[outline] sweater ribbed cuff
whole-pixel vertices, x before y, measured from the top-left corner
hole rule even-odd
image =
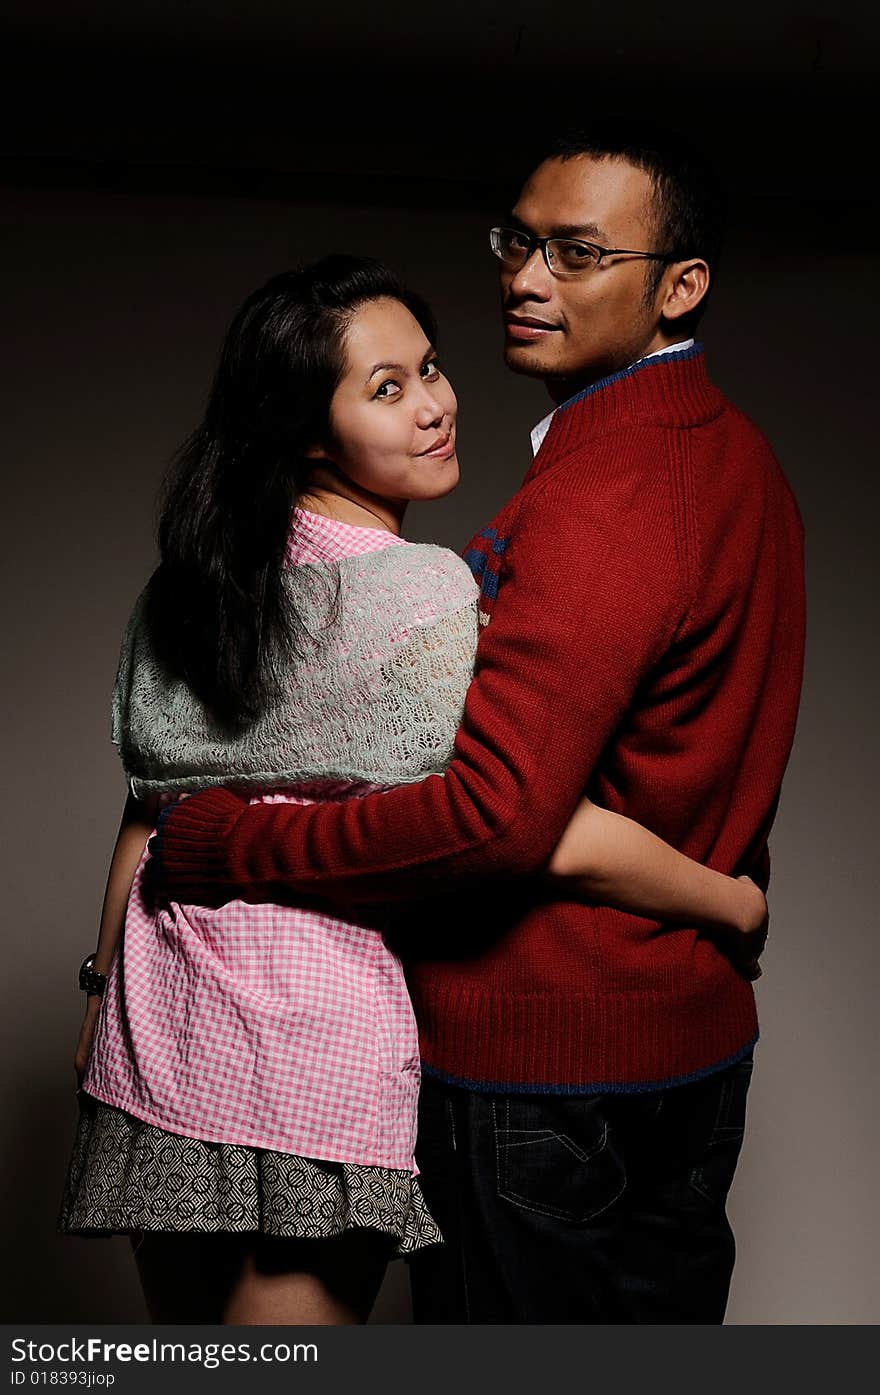
[[[248,806],[247,801],[225,789],[219,788],[205,791],[181,801],[165,813],[157,835],[158,845],[157,857],[163,888],[168,898],[179,902],[208,903],[230,898],[237,893],[228,866],[228,838],[241,815]]]

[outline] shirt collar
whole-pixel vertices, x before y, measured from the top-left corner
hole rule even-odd
[[[531,431],[531,444],[533,457],[536,456],[546,436],[558,406],[545,416]],[[655,351],[643,357],[639,362],[643,362],[650,358],[675,354],[692,348],[695,342],[693,338],[685,340]],[[559,405],[564,407],[564,403]]]

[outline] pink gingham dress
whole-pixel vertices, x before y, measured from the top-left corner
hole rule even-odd
[[[323,1160],[416,1171],[413,1155],[420,1074],[417,1031],[400,963],[377,931],[313,909],[231,902],[218,909],[153,902],[145,869],[149,860],[146,848],[131,886],[122,945],[112,966],[83,1090],[93,1097],[170,1132],[210,1142],[239,1144]],[[289,559],[293,565],[329,561],[408,544],[393,534],[337,522],[298,510]],[[267,793],[251,802],[299,801],[289,794]]]

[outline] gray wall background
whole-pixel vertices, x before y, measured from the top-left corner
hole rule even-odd
[[[462,482],[455,496],[412,513],[408,535],[460,547],[514,488],[528,464],[528,429],[548,407],[539,385],[507,375],[502,365],[494,273],[485,246],[486,218],[475,213],[161,196],[20,191],[9,195],[3,227],[7,271],[4,489],[3,888],[6,916],[3,1227],[6,1321],[130,1321],[145,1316],[125,1242],[60,1239],[53,1230],[75,1115],[71,1060],[81,1012],[75,968],[91,946],[125,784],[108,736],[108,701],[121,633],[130,605],[153,564],[154,495],[163,464],[197,419],[225,326],[241,298],[271,272],[334,247],[385,256],[432,299],[440,317],[442,358],[459,394]],[[739,232],[704,330],[712,372],[721,386],[767,431],[797,493],[807,522],[811,631],[802,716],[773,841],[772,934],[758,991],[762,1026],[746,1144],[731,1202],[740,1251],[728,1317],[732,1323],[870,1323],[878,1320],[876,1049],[877,916],[875,902],[878,672],[874,602],[877,508],[874,366],[867,309],[874,270],[868,256],[777,253]],[[373,1320],[408,1321],[405,1270],[395,1265]]]

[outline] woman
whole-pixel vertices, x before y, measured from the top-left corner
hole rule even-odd
[[[90,996],[75,1062],[83,1085],[83,1107],[61,1219],[65,1231],[133,1234],[146,1299],[155,1320],[310,1323],[365,1321],[389,1257],[440,1241],[413,1175],[419,1041],[399,962],[372,925],[330,915],[319,907],[229,904],[217,910],[161,902],[151,886],[145,846],[162,800],[215,784],[239,785],[255,800],[336,799],[442,772],[448,763],[474,661],[477,636],[476,587],[464,562],[443,548],[405,544],[399,532],[408,501],[441,497],[457,484],[456,399],[436,360],[434,324],[426,307],[376,262],[337,256],[273,280],[246,301],[229,330],[203,424],[182,451],[171,478],[160,528],[162,564],[136,607],[126,635],[114,699],[115,738],[133,784],[110,870],[97,952],[83,972],[84,987],[107,992]],[[759,889],[694,864],[633,823],[584,802],[554,859],[559,871],[583,870],[611,905],[713,927],[740,943],[745,972],[754,972],[766,909]]]

